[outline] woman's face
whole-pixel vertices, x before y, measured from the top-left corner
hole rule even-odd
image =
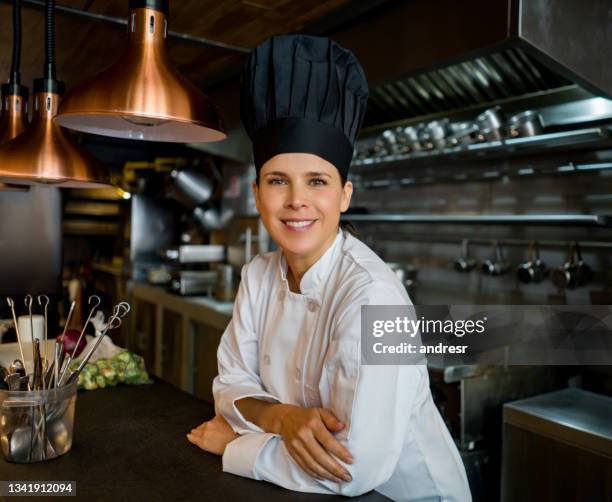
[[[259,185],[253,184],[255,194],[256,206],[269,233],[285,253],[293,257],[307,259],[318,259],[335,239],[339,223],[340,213],[348,209],[352,192],[352,182],[346,182],[343,187],[338,170],[329,162],[313,154],[299,153],[287,153],[274,156],[263,165],[260,172]]]

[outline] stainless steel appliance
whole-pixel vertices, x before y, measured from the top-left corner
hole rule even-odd
[[[170,284],[170,289],[174,292],[181,295],[204,295],[211,296],[214,288],[217,282],[217,271],[199,271],[181,270],[176,273]]]

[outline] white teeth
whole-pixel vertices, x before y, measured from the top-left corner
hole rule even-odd
[[[313,220],[305,220],[303,221],[288,221],[284,222],[289,226],[294,227],[303,227],[307,226],[313,222]]]

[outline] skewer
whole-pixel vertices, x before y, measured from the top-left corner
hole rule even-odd
[[[37,297],[37,301],[40,306],[44,306],[44,339],[45,343],[44,350],[44,355],[43,376],[43,387],[47,386],[46,385],[46,378],[44,378],[45,371],[49,365],[47,340],[48,342],[48,313],[49,297],[46,295],[40,295]],[[42,303],[41,299],[47,300],[44,304]]]
[[[73,300],[71,304],[64,328],[61,336],[61,340],[59,342],[61,346],[61,350],[59,353],[59,359],[56,360],[56,387],[58,382],[57,378],[59,378],[59,373],[62,367],[64,360],[65,354],[63,350],[64,344],[64,338],[74,310],[75,309],[76,301]],[[58,356],[57,343],[56,341],[56,357]]]
[[[88,304],[91,304],[92,299],[98,300],[97,301],[96,305],[91,309],[83,327],[80,334],[75,346],[71,354],[66,358],[63,370],[60,376],[60,382],[62,382],[67,371],[76,354],[77,350],[82,339],[85,333],[86,327],[94,313],[95,309],[101,304],[101,299],[96,295],[91,295],[88,300]]]
[[[12,298],[7,297],[7,302],[11,309],[13,319],[17,338],[18,343],[21,357],[21,359],[25,370],[25,361],[22,344],[15,312],[15,304]],[[27,369],[26,372],[27,375]]]

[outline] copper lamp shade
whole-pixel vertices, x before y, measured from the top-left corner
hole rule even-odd
[[[27,101],[28,95],[27,88],[23,86],[14,87],[3,83],[1,95],[0,134],[0,145],[14,138],[26,130],[28,124],[27,113]]]
[[[206,142],[222,140],[226,137],[222,114],[215,104],[194,85],[178,73],[170,62],[166,51],[167,15],[167,1],[157,0],[131,0],[128,27],[128,48],[114,65],[98,74],[93,80],[73,88],[66,96],[55,119],[56,123],[69,128],[89,133],[122,138],[170,142]]]
[[[0,147],[0,182],[30,185],[43,183],[58,187],[73,188],[87,188],[104,186],[110,183],[109,175],[106,169],[99,165],[98,161],[79,146],[70,134],[52,121],[57,112],[61,98],[60,92],[47,86],[37,90],[35,83],[34,108],[32,122],[25,132]],[[40,79],[43,83],[48,81]]]

